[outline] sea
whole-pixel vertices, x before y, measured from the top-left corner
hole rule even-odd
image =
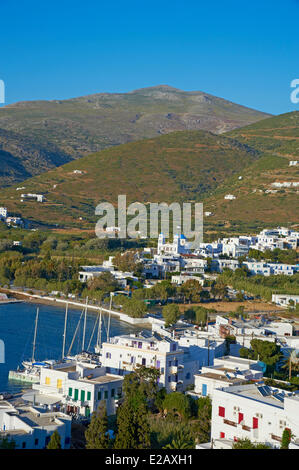
[[[32,386],[23,382],[8,380],[9,370],[15,370],[22,365],[22,361],[31,360],[33,351],[33,343],[37,308],[39,308],[34,359],[38,361],[49,359],[58,359],[62,358],[63,337],[65,318],[65,307],[21,302],[17,303],[0,304],[0,339],[4,344],[4,358],[0,356],[0,392],[19,393]],[[65,354],[67,354],[77,328],[77,332],[70,353],[74,355],[82,351],[84,323],[84,315],[80,309],[73,309],[69,306],[68,310],[65,349]],[[87,312],[84,349],[93,352],[97,340],[98,328],[98,314],[95,310]],[[110,337],[140,331],[140,327],[133,326],[121,321],[116,317],[111,317],[110,332]],[[106,340],[107,336],[108,316],[102,314],[102,341]]]

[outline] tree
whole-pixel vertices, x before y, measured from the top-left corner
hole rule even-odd
[[[143,449],[150,448],[150,427],[148,419],[148,410],[145,396],[138,390],[134,395],[130,394],[125,396],[125,400],[119,407],[117,413],[117,433],[114,448],[117,449]]]
[[[109,448],[108,422],[107,414],[106,405],[105,401],[101,401],[97,411],[92,414],[91,421],[85,433],[86,443],[86,449],[105,449]]]
[[[181,293],[183,294],[184,298],[184,302],[186,300],[190,302],[199,302],[200,300],[200,293],[202,289],[202,287],[198,280],[192,279],[188,279],[181,287]]]
[[[194,440],[190,434],[183,429],[180,429],[176,434],[171,443],[164,446],[163,449],[194,449]]]
[[[125,253],[118,253],[114,256],[113,263],[120,271],[123,271],[134,272],[136,268],[135,253],[131,251],[129,251]]]
[[[291,380],[292,376],[292,371],[294,371],[298,372],[299,370],[299,354],[297,354],[295,350],[291,351],[290,351],[284,361],[284,363],[282,366],[283,369],[288,369],[289,373],[289,380]]]
[[[282,449],[288,449],[291,439],[291,433],[290,429],[286,428],[285,428],[282,435],[281,448]]]
[[[15,441],[11,440],[10,440],[6,437],[2,438],[0,438],[0,449],[14,449],[16,448],[16,444]]]
[[[250,359],[259,360],[265,363],[267,366],[268,371],[272,371],[279,360],[280,360],[281,356],[280,346],[273,342],[256,339],[252,339],[251,342],[251,349],[243,348],[240,349],[240,357],[245,357]]]
[[[163,402],[163,406],[164,412],[168,413],[177,414],[181,417],[186,419],[191,416],[191,405],[190,401],[187,396],[180,392],[174,392],[167,394]]]
[[[219,279],[219,281],[213,284],[211,290],[211,292],[215,299],[219,299],[223,300],[226,297],[227,293],[227,288],[226,284],[222,282]]]
[[[197,443],[201,443],[206,442],[210,440],[211,428],[212,403],[210,397],[200,397],[196,402],[198,410],[197,411],[197,421],[194,426],[194,432],[195,438]]]
[[[160,371],[153,367],[138,366],[132,373],[128,374],[124,377],[123,387],[123,391],[126,396],[131,396],[139,392],[145,397],[147,401],[155,400],[156,396],[158,392],[158,380],[160,376]]]
[[[134,318],[142,318],[146,315],[147,311],[146,303],[142,300],[138,300],[134,298],[124,298],[123,301],[123,311],[128,315]]]
[[[117,282],[112,274],[108,272],[105,272],[94,278],[88,283],[88,288],[91,290],[99,290],[103,292],[103,294],[107,294],[118,289],[119,286]]]
[[[181,315],[179,308],[176,304],[169,304],[165,306],[164,306],[162,310],[162,314],[164,318],[166,323],[166,327],[171,325],[176,324]]]
[[[47,446],[47,449],[61,449],[61,439],[60,435],[56,429],[51,436],[51,438]]]
[[[245,439],[240,439],[236,442],[233,445],[233,449],[271,449],[271,447],[269,445],[261,443],[255,443],[251,442],[248,438],[243,438]]]

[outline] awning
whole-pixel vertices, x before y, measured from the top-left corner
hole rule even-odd
[[[27,401],[33,403],[37,405],[52,405],[57,404],[61,402],[61,398],[49,395],[39,393],[34,391],[30,391],[30,392],[25,393],[22,397],[24,401]]]

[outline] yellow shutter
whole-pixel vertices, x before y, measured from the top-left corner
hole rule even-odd
[[[45,379],[45,383],[46,385],[50,385],[51,379],[50,381],[50,377],[46,377]]]
[[[62,388],[62,379],[57,379],[57,387],[58,389]]]

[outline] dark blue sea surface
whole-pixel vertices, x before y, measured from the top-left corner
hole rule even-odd
[[[17,393],[32,385],[8,380],[9,370],[14,370],[21,365],[23,360],[31,360],[34,334],[34,330],[37,306],[39,310],[35,355],[35,360],[40,361],[47,359],[58,359],[62,357],[63,336],[65,316],[65,308],[42,304],[35,304],[23,302],[0,305],[0,339],[4,342],[5,350],[5,363],[0,363],[0,392],[6,391]],[[81,310],[69,308],[66,337],[65,353],[67,353],[76,329],[81,314]],[[140,329],[120,321],[115,317],[111,317],[110,336],[129,333]],[[97,311],[90,311],[87,315],[86,323],[85,350],[87,349],[97,316]],[[71,354],[82,352],[84,313],[81,319],[76,337],[72,349]],[[102,315],[102,341],[106,340],[108,320],[107,315]],[[93,352],[97,337],[98,326],[96,326],[89,350]]]

